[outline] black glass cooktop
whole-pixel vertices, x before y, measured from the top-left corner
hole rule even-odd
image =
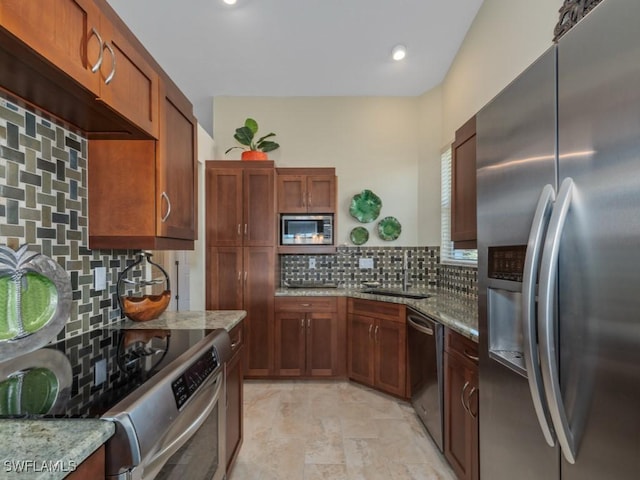
[[[98,329],[49,345],[38,350],[0,363],[0,417],[9,418],[48,417],[99,417],[213,330]]]

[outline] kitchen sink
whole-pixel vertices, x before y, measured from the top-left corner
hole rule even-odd
[[[407,291],[400,289],[369,288],[361,290],[363,293],[379,295],[398,297],[408,298],[415,299],[425,299],[430,297],[430,294],[415,292]]]

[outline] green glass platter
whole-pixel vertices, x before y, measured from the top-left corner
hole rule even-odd
[[[351,242],[355,245],[361,245],[367,242],[369,238],[369,233],[367,229],[363,227],[356,227],[351,230],[350,236]]]
[[[401,232],[401,225],[398,220],[394,217],[388,216],[379,221],[377,226],[378,232],[379,237],[383,240],[388,241],[396,240],[399,236]]]
[[[366,189],[359,194],[353,196],[349,211],[352,216],[362,223],[368,223],[378,218],[382,205],[381,199],[374,193],[370,190]]]

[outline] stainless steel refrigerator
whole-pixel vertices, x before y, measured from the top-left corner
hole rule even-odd
[[[640,26],[640,0],[605,0],[477,114],[477,162],[480,346],[480,475],[482,480],[623,480],[640,478]]]

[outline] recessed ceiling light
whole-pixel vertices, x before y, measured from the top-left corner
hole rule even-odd
[[[236,0],[223,0],[224,2],[225,3],[229,5],[234,5],[236,4]]]
[[[407,51],[406,52],[406,47],[403,45],[396,45],[392,50],[392,58],[397,61],[399,61],[405,58]]]

